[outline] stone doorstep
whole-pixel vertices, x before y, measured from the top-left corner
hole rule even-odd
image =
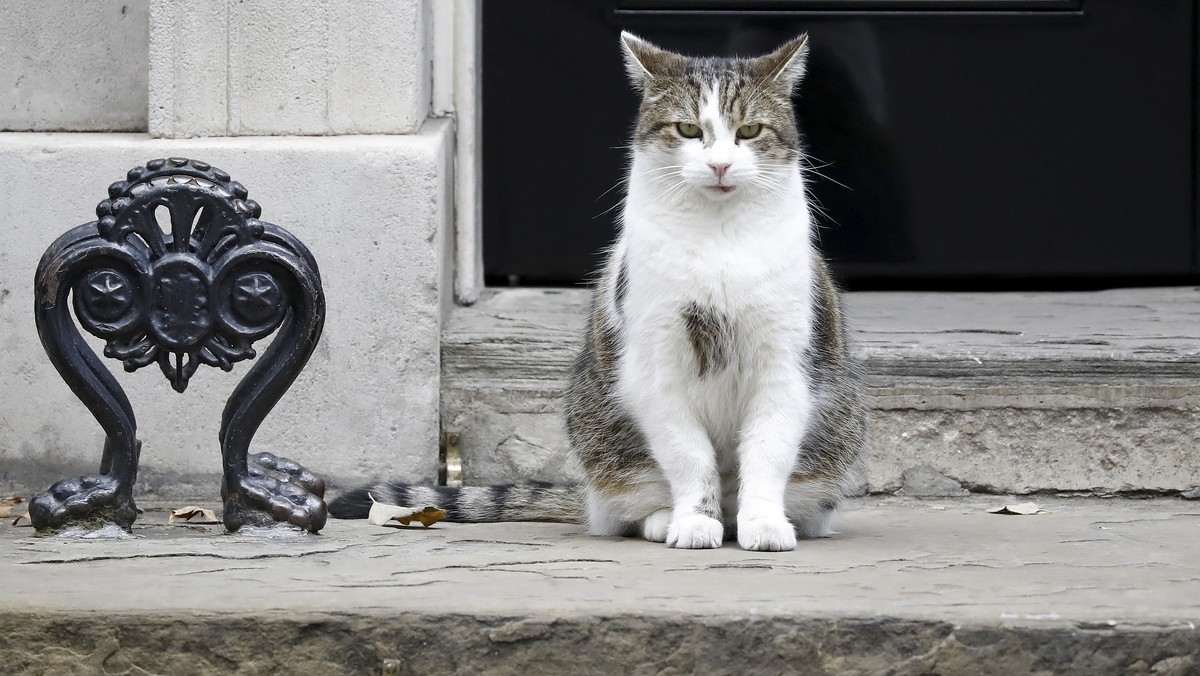
[[[878,292],[846,294],[845,302],[857,349],[865,361],[874,409],[866,489],[871,492],[891,492],[906,487],[905,473],[942,475],[941,489],[1000,493],[1173,494],[1195,490],[1200,478],[1200,288],[1180,287],[1061,293],[946,293]],[[491,289],[474,306],[455,308],[442,334],[442,429],[460,433],[465,481],[476,484],[533,480],[574,481],[580,474],[567,461],[560,398],[583,323],[588,292],[574,289]],[[922,481],[910,482],[909,491],[920,491]]]
[[[975,496],[957,499],[865,498],[848,504],[832,538],[802,541],[792,553],[748,553],[729,543],[719,550],[681,551],[636,539],[589,537],[576,524],[437,524],[431,529],[381,529],[360,521],[331,521],[322,534],[272,538],[222,534],[219,526],[167,526],[164,506],[151,506],[135,526],[136,539],[80,540],[32,537],[31,530],[0,525],[0,568],[6,572],[0,603],[0,661],[6,673],[407,674],[713,673],[718,674],[993,674],[1182,675],[1200,672],[1200,597],[1193,593],[1200,576],[1200,509],[1178,498],[1147,501],[1043,498],[1041,515],[1007,516],[987,513],[1007,498]]]

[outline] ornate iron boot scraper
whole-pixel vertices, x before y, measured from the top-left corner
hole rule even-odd
[[[71,229],[52,244],[40,260],[35,281],[35,321],[43,346],[59,373],[107,433],[99,472],[58,482],[31,502],[29,515],[36,529],[54,529],[76,520],[107,519],[128,530],[138,514],[132,495],[140,453],[133,411],[124,391],[83,339],[69,314],[68,293],[80,326],[105,341],[104,355],[122,361],[127,372],[156,363],[176,391],[182,392],[201,363],[231,371],[233,363],[256,357],[252,344],[278,330],[277,335],[226,401],[219,434],[223,463],[223,520],[227,529],[287,522],[316,533],[325,524],[324,481],[293,462],[264,452],[248,457],[249,442],[263,420],[305,366],[322,332],[326,304],[316,263],[304,244],[282,228],[259,220],[260,206],[248,198],[246,189],[224,172],[198,160],[156,159],[128,172],[128,180],[114,183],[97,209],[98,220]],[[155,216],[160,207],[170,213],[170,233],[163,232]]]

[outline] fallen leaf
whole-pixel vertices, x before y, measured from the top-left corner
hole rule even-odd
[[[379,526],[391,526],[390,521],[395,521],[403,525],[409,525],[415,520],[427,528],[445,517],[445,511],[432,506],[421,509],[388,504],[376,501],[373,496],[368,494],[373,503],[368,516],[368,523]]]
[[[205,525],[211,525],[222,524],[221,520],[217,517],[214,510],[193,506],[189,506],[173,510],[168,520],[168,524],[178,521],[185,521],[190,524]],[[201,517],[195,520],[191,520],[197,516]]]
[[[1045,513],[1039,506],[1031,502],[1014,504],[986,510],[990,513],[1010,515],[1033,515]]]
[[[444,510],[432,506],[428,506],[415,514],[409,520],[401,519],[396,519],[402,524],[407,525],[413,520],[417,521],[427,528],[433,524],[445,518],[446,514]]]
[[[17,527],[23,519],[24,520],[29,523],[24,524],[24,526],[31,527],[32,523],[27,513],[18,516],[14,519],[11,525]]]
[[[15,505],[20,503],[24,500],[18,496],[6,497],[0,498],[0,518],[6,518],[12,516],[12,511]]]

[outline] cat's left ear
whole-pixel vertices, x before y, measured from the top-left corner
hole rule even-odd
[[[793,91],[803,79],[809,50],[808,43],[808,35],[805,33],[790,41],[768,55],[755,59],[759,68],[766,72],[766,78],[770,81],[778,81],[787,91]]]

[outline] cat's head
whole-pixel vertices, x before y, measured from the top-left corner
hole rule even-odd
[[[800,36],[765,56],[745,59],[693,58],[667,51],[624,31],[621,38],[628,75],[643,97],[633,140],[634,151],[646,168],[646,176],[667,196],[686,199],[697,193],[718,201],[757,191],[779,192],[790,167],[796,166],[800,153],[800,139],[791,103],[791,94],[803,77],[807,51],[807,35]]]

